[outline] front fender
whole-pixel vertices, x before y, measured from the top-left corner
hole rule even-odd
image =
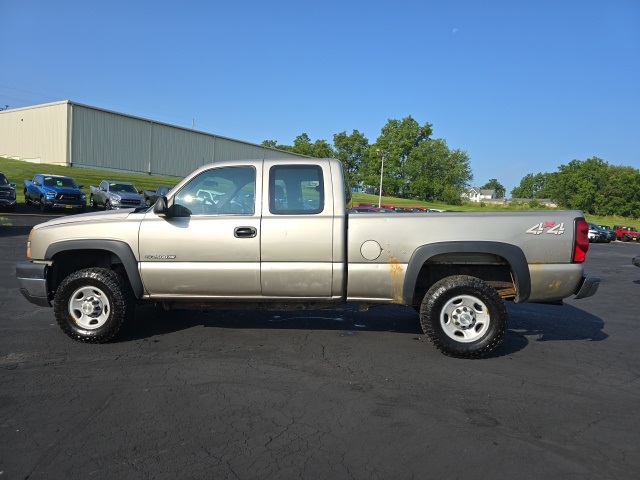
[[[126,243],[121,241],[108,239],[96,239],[92,240],[68,240],[50,244],[44,255],[46,260],[52,260],[55,255],[61,252],[85,250],[93,250],[108,251],[115,255],[121,260],[126,271],[130,283],[136,298],[140,298],[143,293],[143,284],[139,273],[137,260],[130,246]]]

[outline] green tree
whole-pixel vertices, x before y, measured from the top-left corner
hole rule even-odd
[[[584,161],[573,160],[566,165],[561,165],[557,174],[550,178],[548,188],[551,198],[561,206],[567,208],[579,209],[591,214],[596,214],[598,205],[603,203],[603,193],[606,184],[609,180],[607,177],[609,168],[608,164],[598,157],[593,157]]]
[[[345,131],[333,135],[333,141],[335,157],[341,161],[343,165],[345,175],[348,185],[355,186],[360,183],[360,178],[359,173],[362,162],[369,155],[369,141],[364,135],[357,130],[353,130],[349,136]]]
[[[496,198],[504,198],[506,191],[505,187],[499,183],[497,179],[490,179],[486,184],[480,187],[482,189],[495,190]]]
[[[408,195],[427,201],[437,200],[452,204],[459,204],[461,193],[473,178],[467,153],[461,150],[450,150],[444,139],[430,139],[421,143],[411,151],[404,168]]]
[[[548,173],[541,173],[533,174],[529,173],[522,178],[519,185],[511,190],[511,196],[514,198],[544,198],[548,196],[546,192],[549,175]]]
[[[335,152],[333,148],[326,140],[322,140],[318,139],[313,143],[310,157],[311,156],[315,158],[335,158]]]
[[[295,138],[292,146],[279,144],[274,140],[264,140],[261,145],[269,147],[300,154],[315,158],[333,158],[335,153],[332,146],[325,140],[317,140],[312,143],[308,133],[302,133]]]
[[[640,170],[634,168],[629,166],[609,166],[606,185],[605,183],[601,193],[601,202],[597,207],[598,214],[603,215],[615,215],[636,218],[640,217]]]
[[[427,141],[432,133],[432,124],[426,123],[421,126],[410,116],[409,116],[401,120],[389,119],[386,125],[381,130],[381,134],[370,148],[366,163],[363,161],[363,180],[370,185],[377,185],[376,179],[379,179],[383,158],[384,162],[383,191],[401,196],[406,196],[408,189],[408,180],[405,173],[405,166],[411,152],[422,143]]]

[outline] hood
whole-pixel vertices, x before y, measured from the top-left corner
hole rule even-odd
[[[110,192],[109,195],[116,195],[123,199],[125,199],[141,201],[143,200],[143,197],[139,194],[135,193],[123,192]]]
[[[145,214],[147,209],[143,209],[139,212],[128,210],[111,210],[96,212],[81,214],[76,214],[53,219],[37,225],[32,228],[36,229],[45,228],[60,225],[82,223],[87,225],[93,222],[98,222],[115,221],[125,219],[132,215],[140,215],[140,219]]]

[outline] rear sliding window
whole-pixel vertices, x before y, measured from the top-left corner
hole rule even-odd
[[[270,167],[269,211],[274,214],[318,214],[324,210],[324,188],[322,171],[321,167],[313,165],[281,165]]]

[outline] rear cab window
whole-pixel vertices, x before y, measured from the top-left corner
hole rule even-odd
[[[324,185],[322,167],[315,165],[277,165],[270,168],[269,189],[269,211],[273,214],[287,215],[314,214],[321,213],[324,209]]]

